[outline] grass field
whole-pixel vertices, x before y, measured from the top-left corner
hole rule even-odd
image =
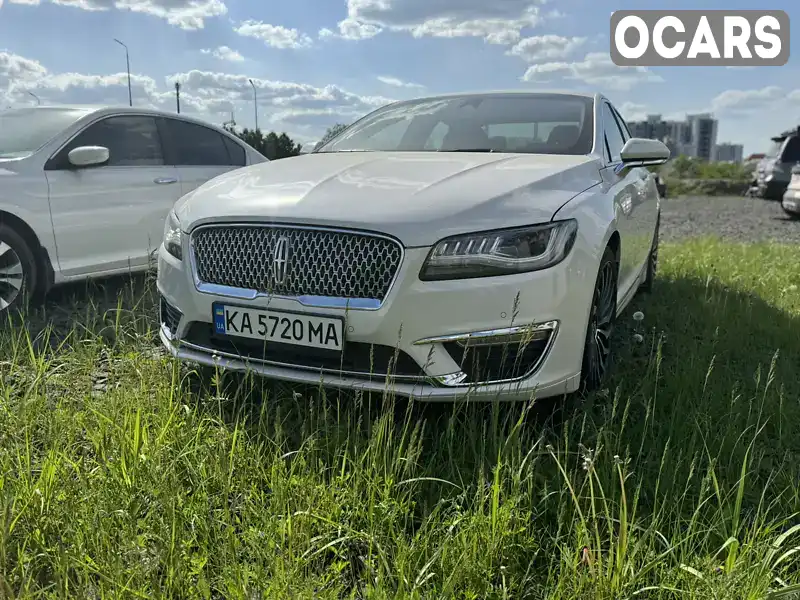
[[[551,419],[553,404],[434,407],[295,389],[235,378],[207,392],[172,361],[153,354],[152,310],[138,288],[125,290],[124,310],[101,315],[84,310],[70,333],[37,331],[35,319],[0,336],[0,598],[70,597],[75,598],[595,598],[790,598],[800,583],[800,269],[797,246],[734,246],[703,240],[663,247],[655,296],[638,298],[620,322],[617,367],[610,388],[583,402],[571,401]],[[639,324],[630,317],[636,309],[646,316]]]

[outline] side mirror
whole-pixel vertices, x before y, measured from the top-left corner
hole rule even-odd
[[[307,154],[313,152],[320,143],[316,141],[312,141],[314,142],[309,142],[301,146],[300,154]]]
[[[625,167],[651,166],[665,164],[669,159],[671,154],[669,149],[662,141],[643,138],[631,138],[626,142],[621,151],[621,158]]]
[[[109,159],[110,154],[108,148],[100,146],[83,146],[72,149],[68,154],[68,159],[71,164],[76,167],[85,167],[94,166],[106,163]]]

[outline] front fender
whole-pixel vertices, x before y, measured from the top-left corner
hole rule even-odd
[[[599,184],[577,195],[559,209],[554,216],[554,220],[568,219],[572,218],[578,220],[578,235],[582,237],[585,243],[585,247],[591,249],[592,255],[591,263],[595,267],[599,267],[600,260],[605,249],[612,237],[618,230],[616,215],[612,201],[604,191],[603,186]]]
[[[22,222],[35,234],[41,247],[46,251],[54,271],[58,273],[56,244],[52,223],[49,200],[49,187],[44,172],[31,173],[9,168],[3,168],[7,166],[0,163],[0,214],[4,213]]]

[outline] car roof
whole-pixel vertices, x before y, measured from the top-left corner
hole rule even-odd
[[[100,116],[107,114],[130,114],[160,116],[180,119],[201,125],[214,127],[221,130],[221,126],[216,124],[186,115],[174,112],[142,107],[123,105],[89,105],[67,104],[57,104],[59,105],[36,106],[16,107],[9,110],[16,110],[23,109],[32,111],[65,110],[80,112],[85,115],[94,114]]]
[[[564,95],[588,98],[594,98],[597,94],[587,92],[560,90],[521,90],[517,89],[515,90],[499,90],[469,91],[440,94],[424,97],[427,98],[444,98],[448,97],[477,96],[516,95],[525,96],[548,95]]]

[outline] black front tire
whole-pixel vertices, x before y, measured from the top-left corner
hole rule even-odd
[[[584,394],[598,390],[604,383],[613,364],[613,336],[616,319],[619,258],[611,247],[606,247],[601,260],[592,299],[582,361],[580,391]]]
[[[787,210],[786,208],[782,206],[782,208],[785,214],[791,219],[796,220],[800,219],[800,213]]]
[[[0,223],[0,315],[4,316],[10,312],[26,308],[34,292],[39,288],[39,270],[34,252],[22,236],[8,224]]]

